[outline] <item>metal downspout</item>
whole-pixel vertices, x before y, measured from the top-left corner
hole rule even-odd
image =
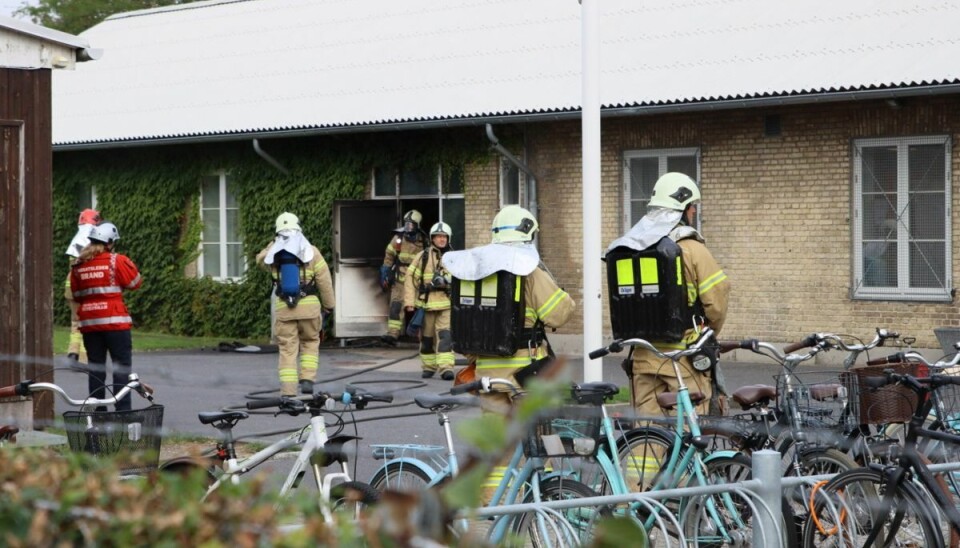
[[[527,195],[529,208],[535,217],[539,218],[539,209],[537,197],[537,177],[522,160],[519,159],[505,148],[499,141],[493,131],[492,124],[485,124],[486,130],[486,134],[491,143],[493,148],[515,166],[526,174],[529,179],[529,183],[527,186]]]
[[[256,153],[271,165],[286,175],[290,174],[289,170],[283,166],[274,158],[264,151],[260,146],[258,139],[254,138],[252,141],[253,147]]]

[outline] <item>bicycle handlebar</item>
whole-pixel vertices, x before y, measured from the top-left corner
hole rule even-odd
[[[91,406],[112,405],[117,403],[132,391],[136,392],[142,397],[153,403],[154,391],[151,387],[141,382],[136,372],[128,375],[129,382],[112,396],[108,398],[95,398],[75,399],[70,397],[63,388],[56,384],[44,382],[36,382],[32,380],[26,380],[14,385],[0,388],[0,398],[5,398],[19,396],[27,396],[35,392],[53,392],[61,397],[65,402],[76,407]]]
[[[935,362],[931,362],[925,358],[922,354],[914,351],[908,351],[906,352],[898,352],[885,357],[867,361],[867,365],[874,365],[897,364],[912,361],[917,361],[931,368],[938,369],[950,368],[960,364],[960,353],[956,353],[951,360],[947,361],[939,360]]]
[[[326,392],[319,392],[315,395],[307,397],[288,396],[250,401],[246,403],[246,409],[251,410],[270,408],[278,408],[280,412],[296,415],[307,410],[308,406],[317,407],[322,406],[329,400],[337,401],[345,405],[353,405],[359,409],[365,408],[368,402],[376,402],[391,403],[393,399],[393,394],[374,393],[349,385],[343,392],[336,393]]]
[[[877,365],[894,364],[903,363],[904,359],[904,352],[898,352],[888,356],[874,359],[866,361],[866,365],[871,366]]]
[[[811,347],[817,344],[820,340],[819,335],[814,333],[795,343],[790,344],[784,347],[783,350],[784,354],[790,354],[802,349]]]
[[[626,346],[631,346],[640,347],[650,351],[661,358],[674,360],[699,353],[706,342],[712,338],[714,331],[710,328],[705,328],[700,334],[698,340],[694,344],[683,350],[664,352],[658,349],[650,342],[640,338],[633,338],[622,340],[616,340],[606,346],[591,351],[588,355],[590,359],[596,359],[612,352],[615,353],[620,352]]]
[[[450,395],[456,395],[463,394],[467,392],[477,391],[485,393],[490,393],[495,386],[502,386],[508,388],[514,392],[519,392],[519,388],[512,382],[506,379],[487,377],[482,377],[474,381],[456,386],[450,389]]]
[[[483,384],[482,380],[476,380],[474,381],[454,386],[450,390],[450,395],[457,395],[464,394],[469,392],[478,391],[482,388]]]

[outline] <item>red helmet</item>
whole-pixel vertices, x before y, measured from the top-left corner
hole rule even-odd
[[[79,216],[78,223],[79,225],[88,224],[95,225],[99,224],[101,218],[99,212],[93,209],[87,208],[82,211]]]

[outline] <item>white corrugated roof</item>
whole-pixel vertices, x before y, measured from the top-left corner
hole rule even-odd
[[[578,110],[580,103],[580,4],[574,0],[222,0],[120,14],[81,34],[93,46],[106,50],[99,62],[80,65],[74,73],[54,73],[54,143],[59,145],[320,128],[333,128],[416,121],[472,118]],[[957,82],[960,53],[960,2],[923,0],[663,0],[601,0],[601,101],[605,108],[697,102]]]

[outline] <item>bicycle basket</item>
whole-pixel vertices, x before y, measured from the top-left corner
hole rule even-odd
[[[917,395],[907,387],[896,385],[890,385],[875,389],[868,387],[863,379],[870,377],[884,376],[886,370],[892,370],[898,374],[907,374],[920,377],[927,375],[927,367],[916,362],[884,365],[855,367],[847,373],[854,379],[858,392],[858,397],[854,399],[861,424],[883,424],[897,422],[908,422],[914,413],[917,402]]]
[[[801,372],[794,372],[790,383],[803,426],[814,428],[854,427],[859,423],[855,411],[855,407],[852,403],[856,393],[851,379],[840,371],[828,371],[808,369]],[[786,375],[777,375],[777,394],[779,407],[785,411],[787,407],[787,396]]]
[[[67,411],[63,415],[69,446],[72,451],[85,452],[98,456],[111,455],[122,455],[118,462],[122,470],[126,473],[152,470],[157,468],[161,441],[161,431],[164,409],[163,405],[152,405],[148,408],[125,411]]]
[[[942,420],[945,428],[955,433],[960,431],[960,386],[956,385],[945,385],[936,388],[934,392],[936,409],[934,411],[938,418]]]
[[[601,431],[602,411],[599,407],[588,405],[566,405],[546,410],[537,417],[523,442],[524,456],[537,458],[556,457],[588,457],[596,455],[601,443],[600,435]]]

